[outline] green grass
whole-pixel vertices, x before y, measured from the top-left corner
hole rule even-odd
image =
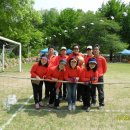
[[[5,130],[129,130],[130,128],[130,84],[105,84],[105,102],[106,104],[105,109],[101,110],[97,110],[97,108],[93,108],[92,110],[96,110],[97,111],[92,111],[88,113],[82,110],[81,111],[82,103],[78,102],[77,103],[77,110],[74,112],[68,112],[67,109],[67,103],[65,102],[61,102],[61,111],[49,109],[48,109],[47,105],[44,109],[37,111],[34,108],[34,103],[33,99],[30,100],[28,104],[25,105],[23,110],[19,112],[18,113],[14,119],[12,120],[10,124],[5,127]],[[24,79],[14,79],[10,78],[0,77],[0,127],[10,119],[14,113],[18,110],[32,94],[32,90],[31,85],[29,80]],[[110,63],[112,64],[108,64],[108,70],[106,74],[105,75],[105,82],[120,82],[118,83],[126,82],[130,82],[130,64],[129,64]],[[3,109],[2,104],[2,100],[10,94],[16,94],[18,101],[15,105],[11,106],[11,110],[7,112],[7,111]],[[29,71],[31,67],[32,64],[25,64],[27,65],[23,65],[23,72],[21,73],[17,72],[13,72],[13,68],[3,73],[0,73],[0,75],[14,75],[20,77],[28,77],[30,76]],[[116,112],[118,111],[112,112],[105,112],[105,110],[124,110],[127,112]],[[47,104],[47,101],[42,101],[46,104]]]

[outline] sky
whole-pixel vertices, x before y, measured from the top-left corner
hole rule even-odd
[[[59,10],[60,11],[66,8],[82,9],[82,10],[86,12],[86,11],[90,10],[95,12],[95,10],[96,12],[98,8],[100,8],[103,2],[105,3],[109,0],[34,0],[35,2],[34,7],[36,10],[47,9],[49,10],[51,8],[55,8]],[[130,0],[120,0],[125,3],[126,3],[126,4],[130,2]]]

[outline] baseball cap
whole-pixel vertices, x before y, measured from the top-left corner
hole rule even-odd
[[[91,49],[92,51],[92,46],[87,46],[87,49]]]
[[[67,63],[66,59],[62,59],[59,61],[59,65],[61,63],[65,65],[67,64]]]
[[[60,50],[67,50],[66,47],[61,47]]]
[[[97,64],[97,62],[95,58],[90,58],[88,62],[89,63],[93,63]]]

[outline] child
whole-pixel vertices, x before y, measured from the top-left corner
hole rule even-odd
[[[36,109],[40,109],[40,107],[43,107],[42,98],[42,91],[43,81],[41,81],[39,80],[46,76],[48,65],[48,61],[47,57],[43,56],[42,55],[38,63],[34,64],[31,69],[30,74],[31,72],[31,78],[35,78],[38,80],[31,80],[32,85],[33,89],[33,94],[35,103],[35,107]]]
[[[80,78],[81,81],[84,82],[85,82],[83,89],[83,109],[86,109],[87,113],[88,112],[90,111],[90,107],[91,93],[91,86],[92,88],[91,84],[93,84],[97,82],[98,80],[97,64],[97,62],[95,58],[90,58],[88,61],[87,65],[85,66],[87,67],[82,70],[82,74]]]

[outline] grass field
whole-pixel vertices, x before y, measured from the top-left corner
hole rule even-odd
[[[130,84],[122,84],[130,81],[130,64],[110,63],[112,64],[108,64],[108,70],[105,76],[105,83],[120,83],[118,84],[105,84],[105,101],[106,105],[103,110],[99,110],[95,107],[88,113],[82,110],[81,109],[83,103],[77,102],[77,109],[75,112],[71,112],[67,111],[67,103],[64,101],[61,102],[61,110],[50,109],[46,106],[45,108],[38,110],[34,110],[34,104],[32,96],[31,98],[32,92],[31,85],[29,79],[18,79],[6,77],[0,77],[0,128],[3,130],[130,130]],[[32,64],[27,64],[23,66],[23,73],[16,72],[15,68],[10,69],[3,73],[0,73],[0,76],[2,75],[22,77],[30,77],[29,70]],[[12,105],[10,111],[4,110],[3,107],[3,100],[10,94],[15,94],[18,100],[16,104]],[[47,100],[43,102],[47,105]]]

